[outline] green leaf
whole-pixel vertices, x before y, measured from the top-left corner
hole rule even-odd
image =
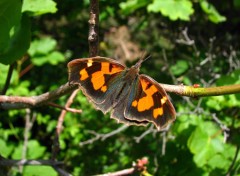
[[[52,65],[56,65],[61,62],[65,61],[65,58],[62,53],[58,52],[59,51],[55,51],[51,53],[50,53],[47,58],[48,59],[50,64]]]
[[[240,84],[240,70],[234,70],[231,74],[227,75],[223,75],[217,80],[216,84],[219,86],[227,85],[236,84]]]
[[[157,41],[160,47],[167,50],[172,50],[174,48],[174,44],[167,38],[162,36],[156,36],[158,37],[158,41]]]
[[[220,153],[224,151],[224,146],[223,139],[222,135],[217,135],[219,130],[214,123],[210,122],[201,122],[203,123],[199,123],[199,125],[191,135],[188,140],[187,146],[194,155],[194,160],[196,164],[200,167],[207,164],[210,159],[218,153]]]
[[[30,140],[28,143],[27,150],[28,153],[27,154],[28,158],[33,159],[42,158],[44,155],[46,148],[46,147],[40,145],[38,141],[34,140]]]
[[[154,0],[152,4],[148,5],[148,7],[147,8],[149,12],[154,12],[156,13],[161,12],[162,14],[163,15],[170,18],[170,19],[174,21],[178,19],[188,21],[190,20],[190,14],[191,16],[194,12],[194,10],[192,7],[192,2],[188,0]]]
[[[203,11],[208,15],[208,19],[214,23],[218,23],[226,21],[226,17],[219,14],[219,13],[216,9],[212,4],[205,0],[201,0],[203,1],[200,1],[200,5]]]
[[[0,78],[1,76],[0,83],[0,92],[1,90],[3,87],[3,86],[5,83],[9,69],[9,65],[4,65],[0,63]],[[16,70],[13,70],[12,78],[11,79],[11,83],[18,80],[18,75]]]
[[[208,165],[209,165],[213,168],[218,168],[223,169],[227,168],[227,167],[229,163],[228,159],[227,161],[225,157],[220,154],[217,154],[215,155],[211,158],[209,160]]]
[[[122,8],[122,13],[126,15],[127,15],[134,12],[138,9],[147,5],[150,2],[147,0],[129,0],[125,2],[121,2],[120,5],[121,10]]]
[[[58,176],[57,172],[51,167],[49,166],[25,166],[24,168],[23,175],[28,176],[42,176],[46,175],[51,176]]]
[[[50,0],[24,0],[23,3],[22,12],[30,12],[31,15],[35,16],[44,14],[49,13],[55,13],[57,11],[56,4],[54,1]]]
[[[46,147],[40,145],[38,141],[34,140],[30,140],[28,141],[27,150],[27,157],[28,159],[32,159],[43,158],[44,154],[46,150]],[[23,145],[24,144],[20,144],[19,146],[15,148],[12,156],[13,159],[20,159],[22,157]]]
[[[22,147],[23,147],[21,143],[19,146],[18,144],[18,146],[14,148],[14,150],[12,154],[12,159],[21,159],[22,155]]]
[[[10,88],[7,93],[8,95],[12,95],[25,96],[29,96],[30,92],[29,88],[30,84],[30,81],[26,80],[21,82],[17,85],[18,86],[14,88]]]
[[[53,39],[49,37],[45,37],[47,38],[43,38],[39,40],[36,40],[32,41],[29,49],[28,52],[30,56],[43,55],[45,55],[49,53],[55,49],[57,43],[56,40]]]
[[[184,60],[178,60],[176,64],[170,67],[171,72],[176,76],[178,76],[182,74],[186,71],[187,71],[189,67],[188,66],[188,62]]]
[[[0,44],[0,55],[4,52],[9,44],[11,39],[10,32],[11,29],[16,28],[16,26],[19,26],[21,19],[21,1],[19,0],[1,0],[0,3]]]
[[[64,55],[61,53],[57,51],[54,51],[55,48],[57,44],[56,40],[48,37],[47,38],[43,38],[39,40],[36,40],[32,42],[30,47],[28,51],[29,55],[32,57],[31,59],[34,65],[39,66],[41,66],[47,63],[51,64],[52,65],[56,65],[59,63],[64,61],[65,59]]]
[[[240,9],[240,0],[234,0],[233,2],[234,6],[236,9]]]
[[[13,28],[12,29],[12,33],[9,44],[8,44],[3,53],[0,53],[0,62],[4,64],[10,64],[19,59],[24,55],[29,47],[30,43],[31,32],[30,31],[31,26],[30,25],[30,20],[28,16],[23,14],[20,25],[16,26]]]
[[[225,100],[224,96],[217,96],[213,97],[210,97],[207,101],[206,103],[208,107],[219,111],[220,110],[222,109],[224,104],[225,104]]]
[[[13,149],[14,146],[7,144],[6,141],[5,141],[1,139],[0,140],[0,150],[1,148],[0,155],[4,156],[2,157],[7,157],[12,153]]]

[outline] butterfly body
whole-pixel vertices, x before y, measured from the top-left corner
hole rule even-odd
[[[83,92],[94,106],[95,108],[100,110],[104,113],[111,111],[111,117],[120,122],[130,124],[145,125],[151,122],[155,124],[158,129],[162,129],[175,119],[175,110],[168,97],[164,89],[154,80],[146,75],[140,74],[139,76],[139,70],[142,60],[133,66],[129,68],[113,59],[101,57],[92,57],[94,58],[77,59],[68,63],[69,75],[69,84],[78,84]]]

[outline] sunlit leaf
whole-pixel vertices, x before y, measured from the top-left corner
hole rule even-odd
[[[213,22],[214,23],[218,23],[226,21],[226,17],[219,14],[219,13],[213,5],[206,0],[201,0],[203,1],[200,1],[201,8],[202,8],[204,12],[208,15],[209,20]]]
[[[54,176],[58,176],[57,172],[52,168],[54,167],[48,166],[25,166],[24,169],[23,175],[36,176],[41,176],[45,175]]]
[[[153,12],[157,13],[161,11],[162,15],[169,17],[173,21],[178,19],[187,21],[190,20],[190,15],[192,15],[194,11],[194,10],[192,7],[192,2],[188,0],[166,0],[162,1],[158,0],[154,0],[152,4],[148,5],[148,8],[147,8],[149,12]]]
[[[150,2],[147,0],[129,0],[125,2],[121,2],[120,4],[120,8],[121,8],[123,13],[127,15],[128,14],[132,13],[138,9],[147,5]]]
[[[57,11],[56,4],[54,1],[50,0],[24,0],[23,3],[22,12],[30,12],[30,14],[35,15],[33,16],[40,15],[47,13],[55,13]]]
[[[184,60],[178,60],[174,66],[173,64],[170,68],[171,72],[175,75],[178,76],[182,74],[186,71],[188,70],[188,62]]]

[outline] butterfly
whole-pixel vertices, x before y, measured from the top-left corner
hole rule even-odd
[[[131,125],[147,125],[150,121],[156,126],[158,130],[162,129],[175,120],[176,112],[165,91],[161,85],[149,76],[139,73],[140,66],[144,59],[140,59],[136,64],[129,68],[123,64],[113,59],[97,56],[97,57],[77,59],[73,60],[68,63],[69,80],[69,84],[78,84],[83,93],[93,105],[96,109],[101,110],[104,114],[110,111],[111,113],[111,118],[115,119],[119,122]]]

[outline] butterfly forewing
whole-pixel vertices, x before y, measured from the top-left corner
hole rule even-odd
[[[133,86],[131,91],[129,95],[128,103],[127,105],[124,113],[126,118],[130,120],[145,121],[153,122],[159,130],[160,129],[166,127],[169,123],[175,120],[175,110],[168,97],[164,89],[155,81],[149,77],[145,75],[140,75],[138,78],[137,85]]]
[[[69,73],[69,80],[70,84],[79,84],[83,92],[90,100],[94,104],[96,108],[100,109],[106,113],[112,104],[106,100],[110,101],[110,97],[115,96],[117,92],[121,87],[121,80],[123,77],[125,66],[124,66],[113,60],[101,57],[96,57],[89,59],[77,59],[72,61],[68,63]]]

